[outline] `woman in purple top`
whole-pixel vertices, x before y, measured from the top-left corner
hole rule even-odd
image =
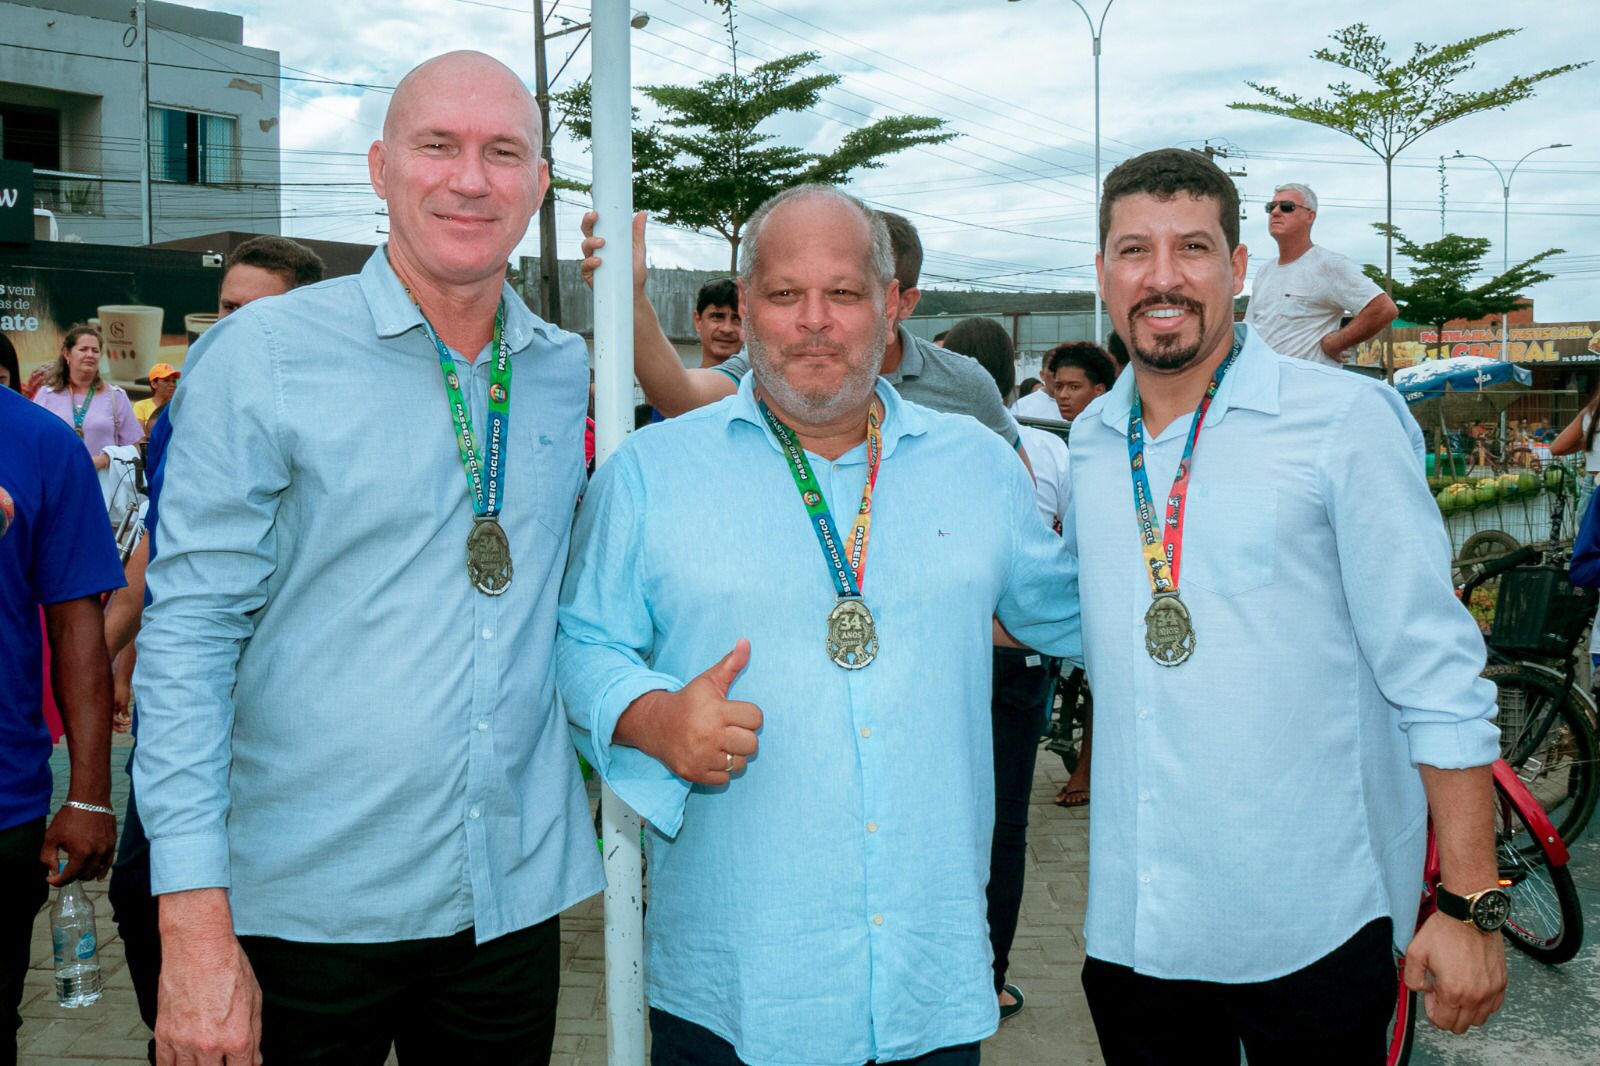
[[[134,413],[131,402],[123,390],[104,381],[99,372],[101,341],[98,331],[86,325],[75,325],[66,333],[59,359],[47,374],[45,384],[34,397],[34,402],[60,417],[77,432],[92,456],[97,469],[106,469],[109,461],[103,450],[106,446],[136,444],[144,438],[144,430]]]

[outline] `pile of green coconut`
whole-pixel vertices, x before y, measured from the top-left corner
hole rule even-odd
[[[1474,479],[1443,476],[1430,476],[1427,480],[1442,514],[1448,515],[1497,506],[1503,502],[1529,499],[1543,492],[1560,490],[1566,475],[1559,466],[1553,466],[1540,473],[1528,470]]]

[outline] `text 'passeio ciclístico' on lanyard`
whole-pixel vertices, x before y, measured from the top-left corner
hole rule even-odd
[[[881,417],[875,400],[867,415],[867,471],[860,505],[845,548],[839,544],[838,528],[804,451],[793,431],[777,418],[764,401],[759,401],[760,411],[786,455],[790,472],[811,520],[836,589],[837,601],[827,617],[826,653],[832,662],[843,669],[856,670],[868,666],[877,656],[878,642],[875,620],[863,600],[862,589],[872,514],[872,499],[882,454]]]
[[[1210,381],[1194,414],[1194,418],[1166,504],[1165,518],[1159,535],[1155,525],[1156,505],[1149,485],[1144,454],[1144,428],[1141,399],[1135,386],[1127,431],[1135,510],[1140,532],[1141,547],[1154,597],[1145,617],[1145,644],[1147,653],[1158,665],[1174,667],[1191,658],[1197,643],[1193,618],[1178,594],[1185,507],[1196,446],[1207,413],[1225,375],[1242,349],[1237,341]]]
[[[497,518],[503,506],[505,455],[509,421],[510,361],[502,337],[505,310],[503,300],[496,311],[493,335],[493,354],[490,377],[486,449],[480,449],[473,433],[470,413],[451,353],[424,317],[424,327],[438,354],[458,446],[459,455],[467,477],[475,517],[467,541],[467,570],[473,586],[484,595],[499,596],[512,584],[513,568],[508,539]]]

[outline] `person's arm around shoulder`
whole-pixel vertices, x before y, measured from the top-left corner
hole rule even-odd
[[[1009,525],[1011,550],[1006,584],[995,612],[998,625],[1019,645],[1082,663],[1082,637],[1077,560],[1073,547],[1046,524],[1039,514],[1035,487],[1030,475],[1007,462],[1000,472],[1005,479],[1006,511],[999,517]]]
[[[142,815],[151,843],[152,892],[159,896],[163,953],[156,1034],[159,1063],[201,1066],[258,1061],[260,993],[234,933],[227,894],[230,878],[227,820],[238,657],[267,598],[267,581],[278,566],[277,515],[281,495],[289,483],[288,463],[279,436],[277,357],[258,316],[235,316],[208,331],[183,387],[169,404],[173,428],[160,524],[161,549],[146,574],[154,600],[143,618],[135,683],[140,709],[140,735],[133,764]],[[228,448],[216,446],[221,427],[226,427]]]
[[[645,242],[646,212],[640,211],[633,217],[634,337],[634,370],[646,398],[663,416],[672,417],[717,401],[737,391],[737,381],[715,368],[685,368],[666,334],[646,293],[647,263]],[[581,223],[584,257],[580,268],[585,281],[592,286],[594,272],[602,265],[602,258],[596,254],[605,244],[604,239],[594,236],[594,227],[599,215],[592,211],[585,214]]]
[[[729,652],[688,683],[651,668],[655,627],[644,592],[649,557],[644,490],[633,452],[626,445],[598,470],[578,514],[558,615],[556,679],[578,747],[617,794],[664,834],[676,834],[690,784],[723,785],[744,769],[746,759],[755,753],[761,714],[755,704],[729,699],[729,691],[748,662],[750,645],[738,640]]]

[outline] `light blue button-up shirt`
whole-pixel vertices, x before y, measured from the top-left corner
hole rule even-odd
[[[832,665],[825,651],[826,619],[836,599],[829,572],[782,453],[758,412],[748,375],[735,396],[632,435],[596,476],[580,515],[562,603],[557,675],[575,731],[612,788],[652,824],[647,978],[651,1005],[712,1029],[754,1066],[847,1065],[911,1058],[937,1048],[980,1040],[997,1027],[984,896],[993,824],[991,733],[991,617],[995,615],[1022,641],[1056,655],[1080,654],[1074,561],[1037,516],[1029,476],[1005,442],[974,420],[908,404],[880,379],[885,439],[863,587],[881,640],[877,661],[853,673]],[[729,694],[763,709],[759,753],[727,788],[691,787],[639,750],[609,743],[616,721],[635,698],[654,689],[676,690],[724,656],[741,636],[751,641],[751,661]],[[850,522],[866,476],[864,444],[833,461],[809,457],[835,518]]]
[[[436,351],[381,248],[360,273],[253,303],[218,324],[197,344],[170,412],[174,427],[162,502],[159,554],[148,574],[154,602],[145,615],[136,681],[141,726],[133,773],[151,846],[154,892],[226,886],[237,932],[316,942],[370,942],[445,936],[472,926],[479,942],[537,923],[600,889],[602,879],[573,748],[555,699],[552,666],[556,606],[574,506],[583,482],[587,363],[581,339],[542,323],[507,287],[505,334],[513,372],[503,514],[516,572],[511,589],[494,599],[476,592],[467,578],[465,545],[473,515]],[[454,356],[476,428],[486,426],[491,344],[473,362]]]
[[[1339,946],[1369,920],[1392,916],[1398,947],[1410,940],[1421,887],[1426,809],[1417,763],[1448,769],[1487,764],[1498,755],[1494,687],[1479,676],[1486,654],[1478,629],[1451,591],[1447,537],[1424,480],[1420,430],[1392,388],[1347,372],[1280,356],[1244,326],[1245,344],[1209,410],[1195,453],[1178,582],[1197,634],[1193,659],[1173,669],[1156,664],[1145,652],[1143,617],[1152,599],[1134,512],[1126,434],[1134,377],[1128,372],[1075,422],[1070,445],[1075,506],[1066,528],[1079,553],[1087,667],[1096,702],[1087,941],[1089,955],[1158,977],[1240,982],[1270,979],[1303,967]],[[1144,443],[1150,485],[1164,501],[1193,421],[1185,415]]]

